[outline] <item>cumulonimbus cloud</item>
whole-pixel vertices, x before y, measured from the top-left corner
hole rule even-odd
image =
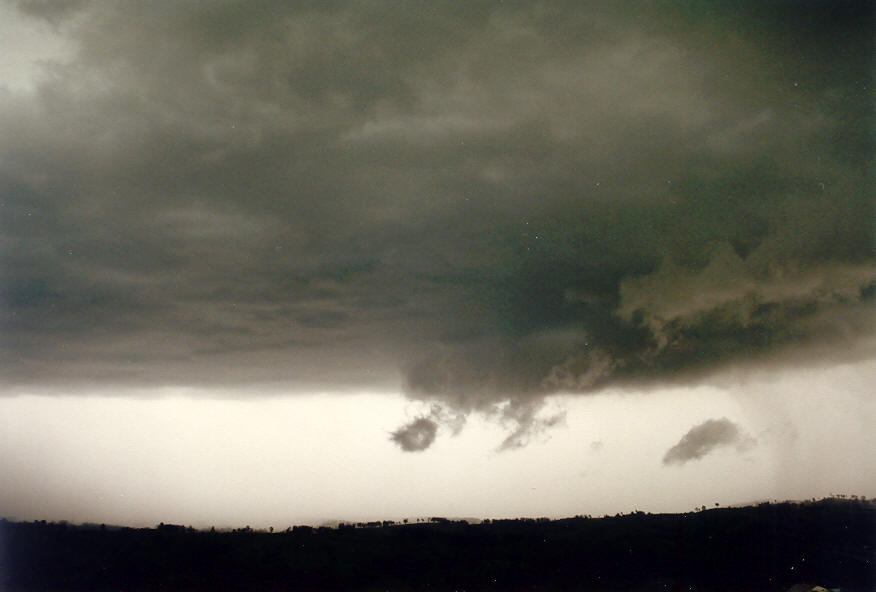
[[[614,384],[646,391],[668,382],[703,381],[728,364],[831,363],[874,355],[873,193],[867,149],[872,143],[865,121],[872,108],[870,21],[854,3],[799,7],[745,2],[732,8],[637,4],[635,19],[623,6],[605,3],[439,4],[427,10],[365,2],[316,6],[271,1],[243,11],[240,3],[120,3],[97,1],[64,3],[20,2],[28,16],[48,20],[70,54],[34,72],[34,89],[0,92],[0,187],[2,247],[0,381],[6,388],[87,389],[99,385],[268,385],[282,391],[401,389],[412,399],[444,410],[427,420],[454,433],[467,413],[481,413],[507,425],[511,449],[554,422],[541,406],[552,393],[592,393]],[[410,445],[429,445],[431,437],[416,437]]]

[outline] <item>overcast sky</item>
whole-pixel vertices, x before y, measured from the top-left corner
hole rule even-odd
[[[0,515],[147,522],[163,512],[185,522],[277,521],[404,514],[593,513],[586,507],[674,509],[723,490],[725,504],[757,497],[820,495],[832,491],[876,495],[870,427],[876,420],[870,382],[876,381],[873,142],[873,3],[864,2],[271,2],[0,1],[0,369],[8,470],[19,476],[17,490],[4,492]],[[315,505],[307,512],[252,514],[265,490],[288,492],[303,479]],[[255,457],[235,479],[260,486],[239,496],[217,494],[229,457]],[[466,485],[440,495],[425,482],[462,471],[482,475],[482,497]],[[120,470],[139,483],[145,502],[119,509],[99,501],[127,487]],[[564,460],[537,480],[554,493],[530,498],[534,486],[520,476],[545,465],[544,456]],[[210,445],[212,417],[238,447]],[[731,463],[748,463],[749,485],[730,484]],[[325,459],[350,452],[357,478]],[[187,468],[200,467],[210,491],[198,491]],[[293,442],[271,436],[281,424],[303,436]],[[397,492],[374,507],[378,483]],[[581,478],[600,467],[602,486]]]

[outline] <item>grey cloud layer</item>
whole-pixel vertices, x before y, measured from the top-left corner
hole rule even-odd
[[[496,414],[512,424],[509,447],[552,418],[538,418],[538,402],[548,393],[705,376],[722,362],[762,358],[777,350],[830,347],[833,356],[872,356],[872,135],[870,5],[825,2],[781,10],[744,3],[730,11],[719,7],[535,3],[507,6],[444,3],[422,7],[380,4],[184,3],[21,2],[32,18],[46,18],[79,49],[67,62],[47,65],[35,94],[0,92],[0,200],[2,204],[3,380],[10,385],[274,383],[287,388],[371,388],[403,384],[410,396],[444,405],[447,418],[473,410]]]

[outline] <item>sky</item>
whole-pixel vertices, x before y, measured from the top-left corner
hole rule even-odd
[[[847,493],[875,496],[876,355],[873,109],[874,4],[867,2],[325,2],[136,2],[0,0],[0,443],[0,472],[16,477],[0,493],[0,516],[123,524],[270,525],[417,516],[557,516],[633,511],[684,511],[696,506]]]

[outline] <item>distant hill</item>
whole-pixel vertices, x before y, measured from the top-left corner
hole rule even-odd
[[[740,508],[716,508],[681,514],[631,514],[600,518],[486,520],[479,524],[437,517],[407,524],[384,522],[331,528],[302,526],[271,533],[244,528],[228,532],[199,531],[180,525],[167,524],[144,529],[73,526],[61,523],[0,521],[0,540],[3,544],[0,589],[14,591],[43,590],[69,591],[74,590],[356,590],[509,591],[610,590],[783,591],[819,585],[848,592],[876,590],[876,508],[872,502],[855,499],[829,499],[802,503],[766,503]]]

